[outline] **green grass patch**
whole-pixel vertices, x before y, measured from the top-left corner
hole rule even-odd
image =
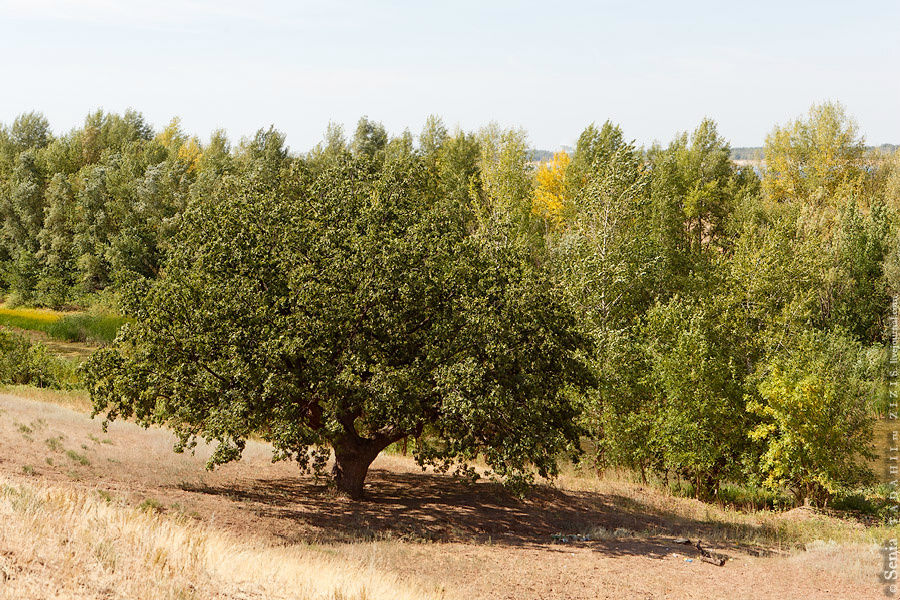
[[[4,325],[21,329],[40,331],[46,332],[52,324],[64,317],[64,313],[48,309],[16,308],[0,307],[0,325]]]
[[[147,498],[138,505],[138,509],[142,510],[146,512],[156,513],[160,513],[164,511],[164,507],[162,503],[157,500],[153,498]]]
[[[125,322],[125,318],[117,315],[93,315],[85,313],[67,315],[49,325],[46,331],[51,337],[70,342],[93,342],[108,343],[114,340],[119,329]]]
[[[85,455],[80,454],[73,450],[67,450],[66,454],[69,459],[78,464],[84,466],[88,466],[91,464],[89,459]]]
[[[11,308],[0,305],[0,325],[45,333],[52,338],[70,342],[87,342],[106,343],[111,342],[126,319],[118,315],[106,313],[96,314],[85,312],[66,312],[35,308]]]

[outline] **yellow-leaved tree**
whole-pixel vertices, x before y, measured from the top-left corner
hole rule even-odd
[[[569,202],[566,179],[566,172],[571,159],[564,150],[554,154],[553,159],[540,165],[535,176],[536,181],[533,202],[533,213],[542,217],[556,227],[564,225]]]
[[[167,149],[171,152],[175,152],[187,141],[188,137],[181,129],[181,119],[178,117],[173,117],[168,124],[160,133],[155,136],[154,141]]]
[[[196,137],[192,137],[180,145],[177,154],[178,159],[182,161],[188,165],[188,172],[196,171],[199,167],[203,152],[200,143]]]

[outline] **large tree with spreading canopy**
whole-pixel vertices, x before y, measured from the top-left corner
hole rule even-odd
[[[210,465],[238,459],[248,437],[256,435],[272,443],[278,458],[297,460],[303,468],[323,468],[331,451],[334,455],[333,478],[339,490],[360,497],[370,463],[389,445],[410,435],[418,439],[417,458],[436,464],[480,456],[501,476],[520,476],[533,470],[552,475],[560,452],[577,444],[578,433],[571,391],[590,382],[590,375],[580,357],[586,345],[570,308],[539,267],[532,251],[508,222],[482,223],[466,199],[442,192],[425,160],[414,155],[387,160],[362,153],[346,153],[323,166],[297,160],[274,180],[246,175],[225,181],[218,191],[190,206],[168,262],[157,278],[133,282],[122,294],[129,321],[114,345],[95,353],[85,368],[96,411],[111,419],[128,416],[143,424],[166,424],[179,435],[178,451],[203,439],[217,443]]]

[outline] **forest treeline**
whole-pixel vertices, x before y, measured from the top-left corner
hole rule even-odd
[[[360,324],[395,301],[399,315],[378,315],[388,327],[354,358],[362,364],[389,346],[395,354],[377,358],[390,375],[359,368],[351,385],[381,394],[385,402],[361,407],[353,418],[403,422],[404,428],[372,425],[371,435],[419,435],[468,413],[445,399],[477,370],[440,389],[449,372],[436,367],[416,377],[438,381],[425,393],[397,375],[400,367],[421,368],[422,348],[391,347],[388,336],[416,339],[419,329],[454,320],[439,288],[422,287],[428,308],[402,295],[421,266],[444,260],[441,281],[477,303],[498,289],[518,288],[518,298],[496,296],[499,309],[477,313],[502,336],[519,339],[517,361],[533,366],[546,356],[545,381],[519,367],[515,384],[495,383],[492,394],[527,393],[563,404],[532,406],[550,430],[519,425],[518,441],[483,419],[422,454],[472,456],[478,437],[490,439],[497,463],[523,469],[525,459],[552,473],[548,454],[592,437],[599,465],[622,466],[690,482],[700,497],[715,497],[724,482],[754,483],[817,502],[872,480],[873,420],[889,406],[886,387],[891,299],[900,284],[897,231],[900,202],[900,154],[869,150],[855,123],[839,104],[825,103],[767,135],[762,172],[734,165],[729,144],[709,119],[665,145],[639,148],[612,123],[587,126],[574,149],[535,166],[525,132],[490,126],[475,132],[452,131],[433,116],[419,135],[389,136],[381,125],[363,117],[351,137],[332,125],[319,145],[303,155],[289,153],[283,135],[271,127],[234,145],[219,131],[206,144],[182,131],[177,120],[158,133],[137,112],[89,114],[83,126],[56,137],[41,114],[25,114],[0,131],[0,269],[9,303],[56,307],[119,299],[145,337],[154,337],[191,302],[242,325],[226,336],[211,322],[166,332],[170,340],[186,340],[202,329],[210,335],[184,347],[160,337],[155,347],[108,354],[93,361],[93,391],[118,412],[166,421],[175,413],[185,441],[197,434],[227,442],[218,460],[231,460],[253,430],[265,432],[290,457],[324,436],[336,450],[348,442],[331,436],[320,400],[306,402],[306,412],[259,420],[256,405],[218,414],[209,404],[213,386],[177,407],[157,400],[184,393],[185,382],[168,384],[150,374],[183,350],[183,364],[196,364],[221,341],[252,353],[275,338],[235,339],[269,322],[310,329],[319,291],[294,306],[280,290],[315,290],[329,269],[378,271],[368,285],[397,291],[356,308]],[[273,342],[268,348],[300,359],[246,358],[240,384],[258,390],[260,398],[298,388],[304,340],[289,351]],[[220,387],[228,376],[207,368],[212,375],[190,371],[190,377]],[[169,273],[191,281],[191,286],[155,285]],[[280,368],[294,374],[290,384],[265,379]],[[221,278],[234,278],[255,289],[243,296]],[[511,355],[484,349],[484,363],[498,363]],[[290,418],[306,420],[302,433],[280,425]],[[487,243],[473,247],[465,232],[479,231]],[[205,280],[215,295],[202,298],[196,282]],[[366,333],[333,325],[351,340]],[[568,322],[574,323],[549,335],[550,321]],[[538,309],[540,303],[564,304],[566,311]],[[473,273],[462,273],[459,256],[468,257]],[[136,382],[159,393],[155,400],[139,391]],[[306,322],[284,319],[310,310]],[[146,297],[170,312],[154,313]],[[473,332],[473,345],[491,345]],[[363,249],[384,260],[359,258]],[[510,318],[530,325],[511,330]],[[350,413],[335,409],[335,424]],[[310,330],[305,340],[328,337]],[[431,199],[418,205],[404,195]],[[347,351],[337,339],[335,357]],[[572,373],[555,376],[561,363]],[[431,398],[442,388],[443,404]]]

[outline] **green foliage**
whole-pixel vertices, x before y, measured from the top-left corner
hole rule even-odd
[[[595,343],[594,365],[599,387],[584,398],[582,420],[596,439],[600,463],[626,466],[676,479],[698,496],[724,498],[726,485],[750,486],[783,468],[800,468],[802,451],[790,435],[762,435],[766,424],[787,416],[763,414],[773,388],[762,383],[775,366],[818,343],[822,361],[797,366],[791,376],[800,379],[823,368],[832,374],[825,396],[839,398],[833,411],[844,416],[843,448],[828,437],[803,442],[827,458],[821,471],[768,478],[770,492],[779,497],[789,487],[798,500],[821,502],[838,490],[867,482],[868,473],[839,462],[841,451],[858,463],[870,438],[874,404],[854,405],[862,389],[879,391],[883,402],[884,350],[890,293],[898,288],[896,217],[881,199],[883,192],[855,149],[856,131],[837,108],[814,108],[811,124],[797,125],[797,138],[782,148],[787,155],[805,156],[820,174],[800,172],[806,191],[788,196],[774,194],[771,180],[762,187],[754,172],[731,164],[728,145],[707,119],[690,136],[683,134],[665,148],[656,146],[643,155],[625,145],[620,129],[610,124],[584,131],[565,177],[570,197],[562,199],[575,211],[545,236],[559,284],[568,291]],[[828,341],[837,329],[868,366],[838,387],[836,373],[844,369]],[[871,192],[865,202],[850,201],[849,193]]]
[[[890,303],[891,282],[886,277],[885,266],[891,252],[897,248],[896,231],[892,229],[887,208],[877,201],[865,215],[854,205],[845,206],[837,229],[832,268],[828,273],[827,288],[829,294],[826,309],[832,322],[848,330],[856,339],[886,342],[885,336]]]
[[[0,383],[34,385],[38,387],[69,388],[79,386],[79,380],[73,363],[65,359],[54,356],[42,344],[34,344],[22,336],[0,329]]]
[[[156,279],[135,282],[127,287],[122,302],[133,321],[125,325],[115,346],[95,353],[85,367],[96,411],[171,426],[179,435],[179,448],[190,446],[197,435],[218,442],[211,464],[237,459],[250,434],[272,442],[280,458],[295,458],[302,467],[322,467],[323,453],[312,449],[330,446],[337,456],[337,484],[349,493],[359,495],[368,464],[388,445],[406,436],[418,437],[416,456],[424,463],[473,458],[478,452],[497,473],[515,480],[535,467],[542,476],[555,472],[557,454],[577,443],[576,411],[569,392],[591,380],[578,354],[588,347],[563,296],[531,258],[529,247],[510,232],[514,225],[481,226],[466,200],[434,193],[443,186],[417,157],[385,162],[347,155],[316,174],[298,165],[267,185],[248,179],[231,179],[214,195],[191,207],[165,271]]]
[[[357,127],[351,146],[352,153],[357,156],[365,156],[373,160],[377,156],[382,157],[388,143],[388,137],[383,125],[379,123],[371,121],[366,117],[362,117],[359,121]]]
[[[763,183],[767,195],[776,201],[797,202],[811,202],[817,204],[836,204],[859,191],[866,172],[865,155],[865,141],[859,132],[857,123],[847,115],[843,106],[839,103],[828,102],[812,106],[806,118],[800,118],[782,127],[776,127],[766,138],[765,152],[766,168]]]
[[[338,456],[337,481],[351,493],[360,493],[366,466],[379,451],[401,437],[419,438],[414,451],[421,461],[442,467],[480,455],[512,484],[554,470],[556,457],[588,433],[603,465],[623,465],[676,482],[697,496],[773,504],[790,489],[797,501],[839,498],[868,478],[862,464],[871,413],[885,409],[889,299],[900,290],[898,224],[900,159],[867,149],[855,123],[839,104],[825,103],[769,134],[762,175],[731,163],[732,149],[709,118],[664,146],[639,149],[611,122],[585,128],[570,159],[561,155],[551,169],[535,169],[526,133],[491,125],[476,132],[450,131],[433,115],[416,140],[408,131],[391,138],[382,124],[363,117],[350,134],[330,123],[322,142],[305,155],[291,155],[281,132],[269,127],[233,146],[221,131],[203,145],[174,119],[158,133],[137,113],[93,113],[74,131],[55,137],[42,116],[31,112],[0,128],[0,284],[10,306],[95,307],[57,320],[0,311],[0,322],[74,341],[112,341],[121,326],[119,343],[94,355],[87,368],[97,410],[173,427],[183,448],[199,437],[220,442],[213,464],[236,458],[251,434],[271,440],[281,456],[321,469],[331,446]],[[6,341],[5,378],[69,386],[71,375],[26,343]],[[824,427],[829,417],[841,420],[839,431]],[[115,317],[119,294],[128,318]],[[872,390],[875,402],[861,403],[862,390]]]
[[[91,462],[87,457],[73,450],[66,450],[66,456],[72,461],[82,466],[90,466]]]
[[[58,320],[51,323],[47,326],[46,331],[51,337],[72,342],[83,342],[108,343],[114,340],[118,331],[127,320],[123,317],[115,315],[80,313],[67,315]]]
[[[873,458],[872,430],[874,418],[870,403],[872,388],[868,360],[860,345],[839,332],[803,332],[786,351],[769,357],[762,368],[758,382],[759,399],[748,402],[747,410],[760,418],[760,422],[749,432],[751,439],[767,442],[758,467],[764,482],[770,488],[790,487],[799,499],[808,498],[819,504],[837,492],[873,478],[864,460]]]
[[[644,409],[652,411],[647,444],[657,451],[658,468],[692,481],[699,496],[708,497],[715,495],[721,482],[727,477],[740,476],[739,467],[745,445],[746,418],[743,402],[741,368],[730,352],[731,344],[716,315],[702,305],[686,302],[676,297],[666,304],[653,307],[647,314],[642,333],[648,366],[645,385],[650,394]]]
[[[664,151],[660,147],[651,148],[648,157],[653,167],[653,203],[662,239],[670,252],[693,250],[695,254],[708,246],[725,246],[726,223],[742,187],[749,184],[741,178],[743,172],[736,169],[730,159],[730,145],[718,134],[716,123],[705,118],[689,137],[687,133],[680,134]]]
[[[517,235],[530,229],[532,181],[526,168],[529,152],[526,135],[523,130],[503,130],[495,123],[479,131],[477,142],[480,155],[477,163],[479,185],[468,187],[482,228],[496,222],[507,228],[514,227],[518,228]]]
[[[138,505],[138,509],[150,513],[160,513],[164,512],[165,508],[163,504],[158,500],[154,498],[146,498]]]
[[[182,132],[176,119],[156,137],[140,115],[131,111],[120,116],[97,111],[86,118],[83,127],[57,139],[48,133],[44,117],[32,114],[20,116],[9,131],[0,136],[0,275],[8,293],[16,302],[59,307],[78,301],[82,296],[116,286],[136,276],[155,276],[164,261],[164,257],[191,193],[212,188],[226,166],[222,156],[223,140],[215,136],[206,150]],[[268,135],[262,132],[248,144],[248,153],[265,152],[257,147]]]

